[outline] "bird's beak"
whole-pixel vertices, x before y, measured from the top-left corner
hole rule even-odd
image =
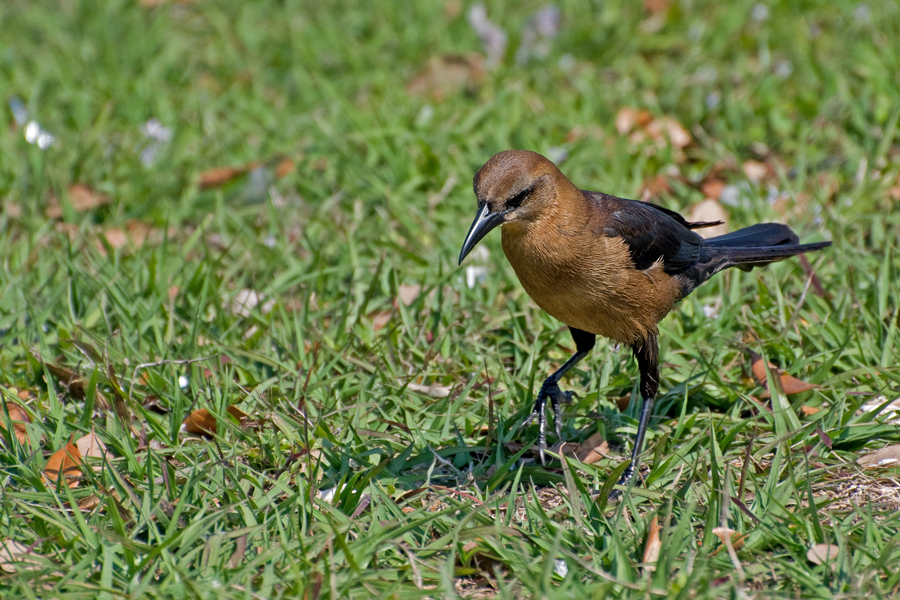
[[[488,204],[484,203],[480,208],[479,212],[471,226],[461,249],[459,257],[459,265],[463,260],[484,236],[499,225],[503,223],[505,215],[501,212],[491,213]]]

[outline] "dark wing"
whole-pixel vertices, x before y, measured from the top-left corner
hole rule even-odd
[[[600,220],[598,228],[603,235],[622,238],[628,246],[631,257],[637,269],[645,270],[661,259],[666,273],[674,275],[682,272],[697,261],[703,239],[690,229],[706,225],[702,223],[689,223],[679,214],[651,203],[623,199],[599,193],[586,193],[586,197],[598,209]]]

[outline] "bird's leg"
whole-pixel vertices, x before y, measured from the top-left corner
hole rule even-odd
[[[534,409],[521,427],[525,427],[537,420],[539,427],[539,433],[538,446],[541,463],[545,465],[546,433],[546,416],[544,411],[547,399],[549,399],[554,413],[555,426],[558,437],[562,440],[561,426],[560,402],[569,402],[574,394],[570,392],[563,392],[558,385],[559,380],[573,367],[585,357],[593,347],[595,342],[595,335],[569,327],[576,345],[576,353],[544,381],[536,399]]]
[[[617,483],[620,487],[628,484],[639,466],[641,453],[646,432],[659,386],[658,353],[658,345],[656,336],[650,335],[643,343],[639,342],[632,347],[640,369],[640,390],[642,398],[642,406],[639,424],[635,440],[630,463]],[[621,495],[620,490],[615,490],[609,494],[610,499],[615,499]]]

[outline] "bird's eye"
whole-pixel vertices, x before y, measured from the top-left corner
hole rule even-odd
[[[533,190],[533,188],[527,188],[505,202],[508,210],[513,210],[519,207],[530,194]]]

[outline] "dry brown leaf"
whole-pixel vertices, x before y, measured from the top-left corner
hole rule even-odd
[[[465,90],[475,90],[485,78],[484,60],[480,55],[474,54],[467,55],[448,55],[431,58],[421,70],[416,73],[406,86],[407,93],[412,96],[428,97],[439,102],[452,95]]]
[[[658,197],[665,194],[670,194],[673,190],[671,183],[668,177],[662,174],[658,174],[645,180],[642,186],[642,200],[647,201]]]
[[[194,411],[183,421],[182,430],[189,433],[207,436],[217,434],[217,421],[214,415],[206,409],[202,408]],[[232,404],[225,408],[226,412],[234,418],[242,425],[250,416]]]
[[[246,174],[263,166],[271,169],[276,178],[281,178],[293,172],[295,167],[293,159],[280,155],[276,155],[263,160],[250,161],[244,165],[212,168],[201,172],[198,179],[198,184],[201,190],[206,190],[221,187]]]
[[[205,408],[201,408],[194,411],[183,421],[182,428],[185,432],[201,435],[215,435],[217,432],[217,423],[214,416]]]
[[[801,408],[801,412],[806,416],[811,416],[819,412],[823,407],[817,407],[802,405]]]
[[[0,209],[5,215],[11,219],[17,219],[21,217],[22,213],[22,208],[20,204],[7,200],[0,205]]]
[[[92,190],[86,185],[78,183],[72,183],[67,189],[68,201],[72,208],[76,212],[83,212],[111,202],[109,198]],[[57,219],[63,217],[63,208],[58,198],[51,196],[45,211],[46,216],[51,219]]]
[[[747,534],[741,534],[731,529],[724,527],[716,527],[710,531],[715,535],[725,544],[726,540],[730,540],[734,550],[739,550],[743,545]]]
[[[873,453],[861,456],[858,460],[859,463],[867,468],[881,468],[896,467],[900,466],[900,444],[893,444],[885,447]]]
[[[79,451],[82,458],[93,458],[97,459],[110,458],[109,454],[104,443],[92,431],[78,439],[75,444]],[[99,470],[101,467],[97,465],[94,470]]]
[[[275,168],[275,176],[280,179],[285,177],[293,173],[296,167],[294,160],[288,157],[285,157],[279,162]]]
[[[671,4],[671,0],[644,0],[643,5],[646,12],[654,15],[667,12]]]
[[[687,130],[676,120],[670,117],[661,117],[648,124],[646,128],[648,133],[653,139],[659,141],[666,137],[675,148],[684,148],[690,144],[692,139]]]
[[[627,135],[636,128],[643,128],[653,121],[653,117],[650,112],[642,109],[636,109],[632,107],[624,107],[618,111],[615,120],[615,126],[619,135]]]
[[[43,476],[46,483],[51,486],[55,486],[61,474],[67,482],[68,487],[73,488],[77,487],[82,473],[80,466],[83,463],[80,452],[77,446],[69,442],[66,446],[55,452],[48,460],[43,472]]]
[[[13,432],[19,443],[25,445],[29,440],[25,423],[31,423],[30,417],[23,407],[17,403],[12,401],[6,401],[6,409],[13,427]],[[6,421],[5,416],[0,411],[0,429],[6,430]]]
[[[106,241],[112,248],[116,249],[124,247],[127,243],[128,239],[126,234],[121,228],[111,227],[100,233]]]
[[[630,394],[619,397],[615,399],[615,403],[618,409],[623,412],[627,410],[631,402],[631,398]]]
[[[415,383],[411,383],[406,387],[410,390],[436,399],[444,398],[449,396],[452,388],[448,386],[444,386],[436,384],[428,385],[424,385]]]
[[[387,325],[390,320],[392,313],[391,311],[382,311],[375,313],[371,314],[367,317],[371,320],[374,331],[378,331],[382,329]]]
[[[807,553],[807,559],[811,562],[818,565],[832,563],[832,568],[839,554],[839,547],[835,545],[822,543],[812,546]]]
[[[727,223],[727,215],[724,209],[718,201],[712,198],[708,198],[692,206],[688,220],[692,222],[712,222],[721,221],[721,224],[698,229],[694,230],[704,238],[709,238],[723,235],[728,232]]]
[[[87,385],[85,381],[72,370],[46,361],[39,355],[35,353],[35,357],[44,364],[49,372],[55,377],[79,400],[84,399]]]
[[[100,498],[95,494],[90,495],[90,496],[77,500],[77,505],[80,510],[85,511],[90,511],[97,507],[101,502]]]
[[[720,179],[713,178],[703,182],[700,187],[701,192],[703,193],[705,197],[715,200],[718,200],[726,186],[726,182]]]
[[[581,462],[585,464],[594,464],[609,453],[609,444],[605,440],[600,432],[592,434],[587,440],[575,446],[571,444],[563,443],[550,450],[561,452],[565,452],[574,455]]]
[[[219,167],[206,170],[200,173],[198,184],[201,190],[205,190],[220,187],[256,168],[260,165],[260,161],[254,161],[245,165],[236,167]]]
[[[401,284],[398,289],[398,295],[399,299],[404,305],[409,306],[418,296],[421,290],[421,285],[413,285]]]
[[[900,200],[900,185],[895,185],[889,188],[888,193],[889,197],[895,201]]]
[[[650,524],[647,535],[647,539],[644,550],[642,561],[647,569],[651,570],[655,569],[655,565],[659,557],[661,546],[660,532],[661,528],[658,523],[658,517],[654,515]]]
[[[229,405],[226,409],[226,412],[234,418],[241,424],[247,419],[248,419],[249,415],[240,409],[233,405]]]
[[[747,160],[742,164],[742,169],[747,179],[754,183],[758,183],[770,175],[770,168],[764,163],[753,160]]]
[[[40,568],[35,559],[38,555],[30,551],[29,547],[11,538],[0,540],[0,570],[9,573],[14,573],[20,571],[34,570]]]
[[[773,374],[777,374],[779,378],[781,391],[786,395],[792,395],[818,388],[818,385],[805,382],[785,373],[770,363],[768,363],[769,369]],[[758,383],[767,390],[759,395],[761,399],[766,399],[772,396],[768,389],[766,368],[761,356],[751,351],[751,366],[753,374]]]
[[[146,242],[156,243],[162,239],[162,233],[147,223],[136,220],[130,220],[125,223],[125,228],[112,227],[100,232],[110,246],[115,249],[119,249],[125,247],[131,247],[138,249],[144,246]]]

